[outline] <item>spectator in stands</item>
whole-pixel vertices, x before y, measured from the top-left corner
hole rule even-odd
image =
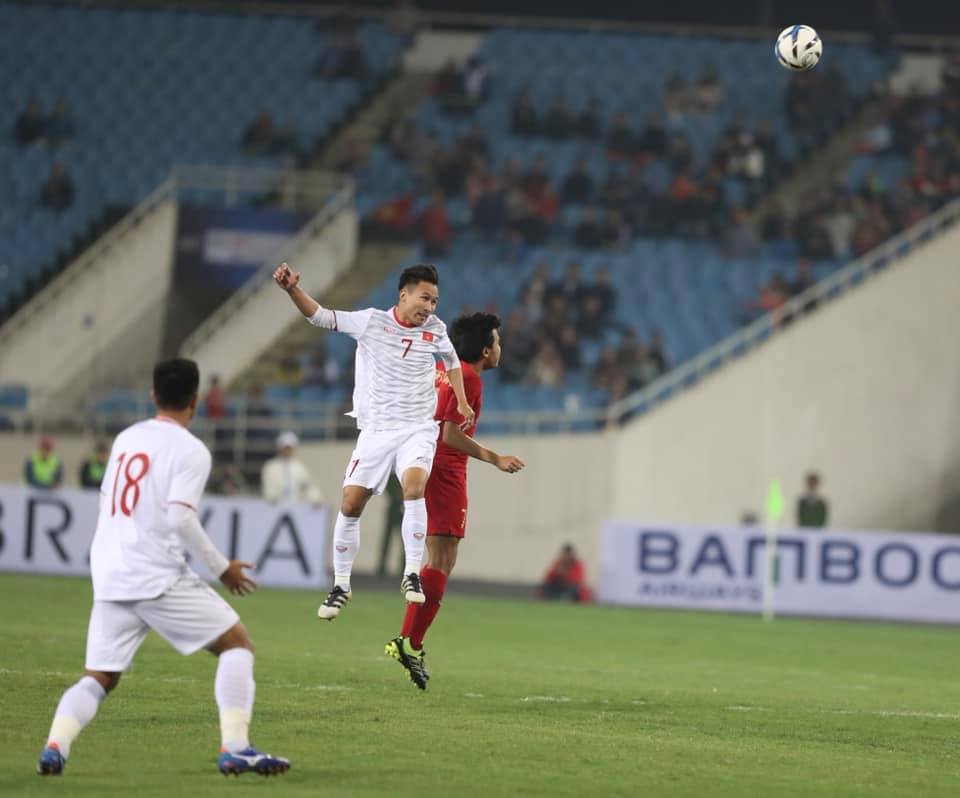
[[[594,211],[590,207],[585,207],[581,212],[580,221],[575,229],[574,240],[577,247],[581,249],[591,250],[600,248],[604,242],[602,226],[597,222]]]
[[[545,337],[541,342],[537,352],[530,366],[529,379],[533,385],[541,387],[558,387],[563,382],[564,370],[564,365],[554,341]]]
[[[574,131],[577,136],[587,139],[595,139],[600,135],[601,129],[601,106],[599,101],[595,98],[591,98],[584,109],[577,115],[574,125]]]
[[[583,286],[581,296],[584,301],[593,295],[598,298],[603,314],[608,318],[612,318],[616,303],[616,291],[611,283],[609,269],[601,266],[594,271],[591,282]]]
[[[268,154],[273,146],[275,132],[273,118],[268,112],[262,110],[250,121],[243,134],[241,145],[244,152],[249,155]]]
[[[822,225],[830,243],[832,257],[846,259],[851,254],[852,239],[856,226],[856,220],[851,199],[843,196],[838,196],[833,200],[831,209],[824,216]]]
[[[62,485],[63,473],[63,465],[59,457],[54,451],[55,446],[53,438],[45,435],[41,437],[38,443],[38,448],[24,463],[24,479],[29,486],[42,489],[56,489]]]
[[[775,275],[770,281],[760,286],[757,296],[745,302],[744,306],[748,313],[743,319],[744,323],[751,321],[764,315],[780,309],[785,303],[789,297],[788,288],[783,278],[779,275]]]
[[[494,173],[486,173],[482,178],[479,185],[479,191],[472,205],[472,222],[476,228],[491,238],[499,238],[505,228],[507,220],[507,212],[506,197],[499,179]]]
[[[57,147],[62,143],[75,137],[76,133],[76,125],[72,113],[63,98],[57,98],[54,102],[51,112],[46,122],[46,137],[51,146]]]
[[[676,73],[669,77],[664,89],[663,102],[664,109],[668,115],[676,117],[687,113],[694,109],[693,94],[685,79],[680,74]]]
[[[557,349],[564,368],[567,372],[580,370],[581,364],[581,358],[577,330],[574,324],[568,322],[561,330],[559,338],[557,341]]]
[[[291,431],[280,433],[276,440],[277,455],[264,464],[261,474],[261,486],[263,498],[272,503],[308,503],[316,506],[323,502],[323,497],[313,480],[305,464],[295,456],[295,450],[299,443],[298,437]]]
[[[756,146],[761,152],[763,156],[764,171],[767,187],[780,178],[784,168],[784,164],[777,139],[770,120],[762,120],[755,129],[753,138]]]
[[[73,180],[62,163],[55,161],[51,166],[49,175],[41,190],[40,201],[41,205],[54,211],[61,212],[71,207],[74,201],[75,191]]]
[[[591,387],[595,389],[604,390],[609,389],[613,382],[613,380],[620,368],[618,361],[618,354],[616,348],[610,346],[602,349],[591,371]]]
[[[99,489],[106,470],[110,450],[106,443],[98,441],[92,455],[84,460],[79,471],[79,486],[84,489]]]
[[[47,131],[47,119],[38,100],[34,98],[30,98],[22,112],[17,116],[14,127],[13,136],[16,143],[23,146],[40,143],[45,139]]]
[[[544,136],[561,141],[571,136],[574,131],[574,119],[563,97],[556,97],[544,117],[541,130]]]
[[[514,96],[511,106],[511,133],[516,136],[525,137],[532,137],[538,134],[540,125],[538,115],[529,98],[528,90],[523,89]]]
[[[498,370],[501,380],[505,382],[519,382],[525,378],[529,365],[536,353],[537,347],[537,341],[529,319],[521,307],[517,307],[506,318],[503,329],[503,334],[510,342],[510,349],[504,349]]]
[[[714,65],[708,64],[698,81],[690,90],[690,103],[693,110],[703,113],[712,113],[718,110],[724,101],[725,92]]]
[[[608,250],[621,250],[628,241],[628,230],[624,220],[623,213],[619,207],[610,207],[606,213],[601,228],[602,246]]]
[[[215,421],[225,418],[227,414],[225,399],[218,376],[215,375],[211,377],[211,382],[204,401],[204,415],[207,419]]]
[[[581,302],[578,317],[577,328],[581,337],[593,340],[601,338],[610,326],[610,321],[604,310],[600,297],[592,294],[581,298]]]
[[[576,161],[572,170],[565,178],[562,187],[562,201],[577,204],[585,204],[589,202],[593,193],[593,179],[587,170],[585,159],[581,158]]]
[[[555,342],[559,340],[563,330],[569,323],[575,306],[561,293],[555,293],[544,298],[544,304],[543,313],[538,326],[543,337]]]
[[[552,600],[556,599],[577,602],[590,602],[590,592],[585,583],[585,569],[583,563],[577,556],[573,544],[567,544],[562,547],[560,554],[549,567],[538,592],[540,598]]]
[[[367,59],[362,44],[354,31],[342,31],[337,37],[334,43],[321,54],[315,66],[315,74],[322,79],[344,79],[363,80],[368,76],[369,70]]]
[[[828,501],[819,493],[820,477],[817,472],[809,472],[806,477],[806,490],[797,501],[796,510],[796,525],[801,528],[823,528],[828,525],[829,511]]]
[[[569,262],[560,281],[555,281],[548,284],[543,295],[544,306],[548,307],[558,296],[563,298],[568,307],[573,308],[580,299],[582,290],[581,273],[581,268],[578,261],[574,260]]]
[[[641,134],[637,142],[637,151],[642,160],[659,159],[665,157],[669,149],[669,137],[665,128],[662,114],[651,114],[646,127]]]
[[[659,376],[667,372],[671,367],[670,360],[665,348],[662,336],[659,330],[653,330],[647,348],[647,356],[653,364],[656,370],[656,376]]]
[[[425,249],[425,254],[429,257],[442,257],[447,253],[452,235],[449,219],[444,203],[444,198],[442,192],[436,190],[432,193],[430,201],[426,208],[422,211],[418,220],[421,238]]]
[[[250,492],[249,487],[240,470],[233,461],[224,461],[214,468],[208,487],[211,494],[229,496],[244,495]]]
[[[628,123],[628,119],[626,113],[620,112],[615,117],[608,134],[606,143],[608,158],[630,158],[635,152],[635,136]]]

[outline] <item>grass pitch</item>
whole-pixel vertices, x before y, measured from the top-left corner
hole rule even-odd
[[[413,688],[399,664],[382,655],[384,642],[397,633],[403,608],[398,593],[358,592],[336,623],[319,622],[314,614],[321,595],[269,589],[235,602],[257,646],[257,700],[251,737],[261,748],[292,758],[293,771],[275,780],[250,775],[226,782],[215,770],[218,730],[212,685],[214,659],[203,653],[184,659],[151,634],[132,669],[76,743],[64,777],[41,779],[33,771],[59,694],[80,674],[91,591],[86,580],[1,574],[0,594],[0,796],[164,797],[257,795],[422,798],[429,796],[687,796],[779,798],[789,796],[953,796],[960,794],[960,635],[953,629],[784,619],[766,627],[758,618],[535,603],[457,596],[455,581],[427,641],[430,688],[425,694]]]

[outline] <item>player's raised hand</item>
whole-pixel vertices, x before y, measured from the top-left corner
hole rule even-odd
[[[508,455],[506,456],[497,456],[495,463],[496,467],[500,470],[507,473],[516,473],[525,467],[525,463],[517,457]]]
[[[300,280],[301,274],[292,270],[285,261],[275,268],[273,278],[279,287],[288,292],[297,286]]]
[[[458,412],[465,420],[459,425],[462,430],[467,430],[473,423],[476,415],[470,405],[465,403],[461,404],[458,403]]]
[[[252,570],[256,567],[253,563],[236,560],[231,560],[226,570],[220,575],[219,579],[232,594],[242,596],[253,592],[256,588],[256,583],[244,573],[244,569]]]

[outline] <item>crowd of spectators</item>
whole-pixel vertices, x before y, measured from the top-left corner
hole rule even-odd
[[[589,281],[584,280],[580,264],[574,260],[567,265],[561,279],[551,282],[547,263],[538,264],[527,281],[522,285],[515,306],[504,321],[503,338],[510,343],[505,347],[499,370],[501,381],[545,387],[563,387],[569,374],[584,374],[591,389],[604,392],[612,399],[620,398],[629,392],[643,387],[668,369],[670,365],[660,335],[655,332],[648,342],[641,341],[633,328],[617,323],[615,316],[617,298],[608,270],[602,267],[595,269]],[[591,342],[601,350],[594,365],[588,366],[583,350],[583,342]],[[619,340],[618,345],[610,345],[611,340]]]

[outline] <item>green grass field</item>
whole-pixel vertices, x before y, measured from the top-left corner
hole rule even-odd
[[[213,659],[203,653],[184,659],[151,635],[133,668],[76,744],[62,779],[40,779],[33,770],[60,692],[76,678],[82,659],[91,588],[85,580],[4,575],[0,577],[0,795],[5,796],[294,796],[750,796],[955,796],[960,794],[960,719],[960,636],[952,629],[784,619],[766,627],[758,618],[534,603],[456,596],[455,586],[428,639],[431,688],[424,694],[412,687],[399,665],[382,654],[384,642],[396,633],[403,607],[398,593],[359,593],[336,623],[315,620],[316,594],[265,590],[236,603],[258,647],[254,742],[292,760],[294,769],[276,781],[249,776],[227,782],[214,769],[219,729],[212,695]]]

